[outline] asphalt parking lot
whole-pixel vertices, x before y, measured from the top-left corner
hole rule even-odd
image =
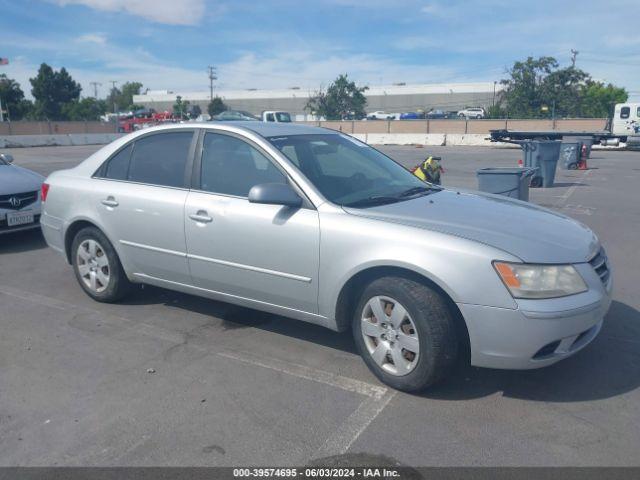
[[[383,457],[414,466],[613,466],[640,465],[640,254],[640,152],[594,151],[587,171],[559,171],[555,188],[533,190],[530,200],[576,218],[593,229],[604,243],[615,269],[615,298],[601,334],[590,346],[564,362],[536,371],[498,371],[460,366],[447,382],[420,396],[394,392],[378,382],[359,358],[349,334],[339,334],[308,324],[156,288],[139,289],[121,305],[96,304],[80,290],[68,264],[46,246],[38,231],[0,237],[0,465],[174,465],[304,465],[317,458],[365,453],[374,461]],[[520,150],[479,147],[384,147],[380,149],[408,167],[417,164],[428,152],[443,156],[445,186],[474,188],[476,168],[516,165]],[[44,173],[74,165],[100,147],[43,147],[9,150],[17,164]]]

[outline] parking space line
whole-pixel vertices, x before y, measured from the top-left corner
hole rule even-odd
[[[306,379],[325,384],[347,391],[356,393],[376,399],[382,398],[387,391],[387,388],[371,384],[365,382],[309,367],[275,359],[259,358],[252,354],[244,352],[232,351],[234,352],[226,351],[222,352],[218,352],[217,355],[261,367],[281,372],[293,376]]]
[[[274,359],[258,358],[252,354],[237,351],[231,352],[217,352],[217,355],[252,365],[258,366],[301,378],[329,385],[344,390],[360,394],[367,397],[358,407],[323,444],[314,454],[314,458],[321,458],[345,453],[364,431],[384,409],[395,396],[397,392],[383,387],[309,367]]]
[[[568,188],[568,190],[562,195],[558,197],[559,199],[554,206],[557,208],[562,208],[575,191],[577,187],[584,185],[583,183],[593,170],[585,170],[579,180],[575,184]]]
[[[320,458],[343,454],[349,449],[362,433],[384,409],[395,396],[397,392],[394,390],[388,390],[380,398],[370,397],[363,401],[360,405],[341,425],[325,442],[314,454],[314,458]]]

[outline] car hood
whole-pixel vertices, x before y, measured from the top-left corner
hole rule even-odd
[[[436,193],[397,203],[366,208],[343,208],[347,213],[439,232],[465,238],[498,248],[519,258],[524,262],[539,263],[579,263],[587,261],[596,253],[599,247],[598,239],[588,227],[568,217],[530,203],[513,200],[506,197],[475,192],[459,192],[446,189]]]
[[[34,172],[15,165],[0,165],[0,195],[5,195],[39,190],[44,179],[44,177]]]

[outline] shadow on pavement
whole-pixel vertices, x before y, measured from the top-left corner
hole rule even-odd
[[[36,229],[0,235],[0,254],[15,253],[20,253],[33,250],[37,250],[47,248],[47,246],[41,231],[40,228]]]
[[[466,400],[492,395],[499,392],[508,397],[547,402],[577,402],[609,398],[634,390],[640,386],[640,312],[634,308],[621,302],[614,301],[606,318],[602,331],[592,344],[572,357],[549,367],[535,370],[495,370],[472,367],[461,361],[447,381],[420,395],[426,398],[449,400]],[[337,333],[316,325],[250,309],[189,295],[147,286],[133,295],[124,303],[132,305],[157,303],[223,319],[221,326],[225,331],[252,327],[302,340],[356,355],[357,351],[350,332]]]
[[[160,304],[222,319],[221,326],[223,330],[234,330],[252,327],[306,341],[316,343],[320,345],[356,355],[357,351],[350,332],[338,333],[317,325],[230,304],[196,296],[149,286],[145,286],[128,297],[122,304],[133,305]]]

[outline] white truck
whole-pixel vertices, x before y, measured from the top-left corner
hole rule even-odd
[[[263,111],[262,114],[262,122],[287,123],[291,123],[292,121],[291,116],[288,112],[282,111]]]

